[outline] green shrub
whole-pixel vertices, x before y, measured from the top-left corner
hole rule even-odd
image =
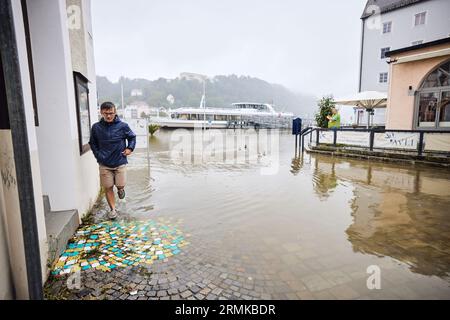
[[[327,97],[322,97],[322,99],[318,101],[318,105],[319,109],[315,116],[315,118],[317,125],[318,126],[322,128],[327,128],[328,126],[328,120],[326,117],[332,114],[331,110],[335,105],[335,103],[332,96],[325,96]]]
[[[153,136],[155,132],[156,133],[160,128],[160,126],[156,124],[150,124],[148,130],[149,128],[149,132],[151,136]]]

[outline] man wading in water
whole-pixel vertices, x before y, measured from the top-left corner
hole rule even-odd
[[[123,199],[125,196],[126,172],[127,158],[134,150],[136,143],[136,136],[130,128],[127,123],[121,121],[116,114],[116,106],[111,102],[106,102],[101,105],[100,110],[102,116],[101,120],[92,126],[91,134],[89,143],[95,157],[99,165],[100,179],[101,185],[105,188],[106,198],[111,210],[108,214],[108,219],[113,219],[117,218],[117,213],[115,207],[115,197],[113,187],[117,187],[118,198]]]

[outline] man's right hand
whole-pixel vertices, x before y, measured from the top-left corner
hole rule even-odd
[[[125,156],[128,156],[133,152],[129,149],[127,148],[121,153]]]

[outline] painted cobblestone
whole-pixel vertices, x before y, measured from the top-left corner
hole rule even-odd
[[[103,271],[110,271],[116,268],[144,264],[150,265],[156,260],[163,260],[172,256],[177,255],[181,252],[181,248],[187,244],[180,230],[174,227],[165,225],[150,220],[148,221],[116,222],[105,222],[83,227],[77,231],[76,235],[69,243],[65,251],[54,265],[51,275],[58,276],[79,271],[85,271],[92,268]]]

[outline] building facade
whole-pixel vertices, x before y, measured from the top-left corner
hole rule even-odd
[[[450,36],[450,21],[448,12],[450,12],[450,1],[446,0],[368,0],[361,18],[362,23],[361,49],[359,83],[359,91],[375,91],[388,92],[390,77],[389,68],[385,54],[390,51],[440,39]],[[379,109],[375,111],[374,120],[375,124],[385,124],[385,109]],[[356,111],[355,117],[361,125],[366,121],[363,113]]]
[[[0,3],[1,50],[0,61],[0,159],[2,179],[0,185],[0,266],[3,272],[0,276],[0,299],[38,299],[42,297],[42,285],[48,274],[47,265],[65,246],[66,242],[78,225],[82,216],[87,213],[96,201],[100,189],[97,163],[87,144],[91,126],[98,119],[97,108],[90,0],[5,0]]]
[[[402,48],[387,53],[389,60],[391,79],[389,86],[387,112],[387,119],[386,128],[391,129],[441,131],[450,131],[450,37],[421,44],[416,46]],[[450,136],[446,135],[442,143],[450,146]]]

